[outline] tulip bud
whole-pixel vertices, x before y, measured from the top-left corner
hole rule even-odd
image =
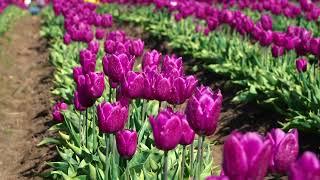
[[[128,107],[124,106],[123,106],[118,102],[111,104],[107,102],[103,102],[97,106],[98,123],[100,131],[103,133],[115,133],[123,129],[127,121],[128,117]]]
[[[156,77],[158,72],[157,72],[154,70],[147,70],[147,71],[143,73],[144,79],[144,90],[143,97],[144,99],[153,100],[155,99],[155,91]]]
[[[222,95],[219,90],[212,92],[212,91],[209,87],[205,87],[203,86],[195,90],[195,94],[190,98],[187,104],[186,111],[187,121],[188,119],[189,124],[194,131],[199,135],[205,135],[209,136],[213,134],[215,132],[219,118],[222,104],[222,99],[223,99]]]
[[[308,63],[306,59],[302,58],[298,59],[296,61],[296,68],[299,73],[307,71],[307,67]]]
[[[57,122],[62,122],[64,121],[64,117],[62,113],[62,111],[64,111],[68,109],[68,105],[63,102],[58,102],[54,105],[52,113],[53,119],[54,120]]]
[[[75,91],[73,99],[73,102],[76,110],[80,111],[84,111],[85,110],[89,107],[90,107],[94,104],[95,100],[92,99],[87,97],[86,92],[82,89]]]
[[[122,157],[125,159],[131,159],[134,154],[135,154],[137,146],[138,140],[137,132],[128,130],[121,130],[123,131],[118,131],[116,134],[116,141],[117,149],[121,157]]]
[[[272,32],[270,31],[261,31],[259,41],[262,46],[268,46],[272,43],[273,35],[272,37]]]
[[[260,19],[261,24],[264,30],[272,30],[272,17],[268,15],[262,15]]]
[[[139,40],[132,41],[132,52],[130,52],[132,55],[140,57],[138,56],[141,56],[143,53],[144,47],[144,43],[145,42],[141,41],[141,39],[137,39]]]
[[[78,80],[79,76],[84,75],[83,70],[81,66],[77,66],[79,67],[74,67],[73,70],[73,77],[74,81],[78,84],[79,83]]]
[[[195,133],[191,128],[189,125],[188,121],[186,120],[186,116],[184,114],[180,113],[178,113],[178,116],[180,116],[181,122],[181,138],[179,142],[179,144],[184,145],[184,146],[189,145],[193,143],[195,137]]]
[[[112,26],[112,22],[113,20],[112,15],[108,14],[105,14],[102,18],[101,22],[101,26],[105,27],[106,28],[111,27]]]
[[[131,98],[142,98],[144,90],[144,78],[142,74],[137,72],[129,71],[126,76],[123,83],[122,82],[122,87],[126,95]]]
[[[271,51],[272,49],[272,56],[276,58],[277,57],[279,57],[283,55],[284,53],[284,48],[280,46],[273,45]]]
[[[84,41],[88,43],[93,40],[94,36],[93,32],[90,30],[89,31],[85,31],[84,36]]]
[[[184,75],[184,72],[182,58],[178,58],[167,56],[165,56],[165,57],[162,64],[162,73],[167,77],[179,77]]]
[[[96,39],[100,40],[104,38],[105,34],[105,31],[102,29],[96,29],[96,34],[95,35]]]
[[[131,99],[124,94],[126,93],[124,93],[122,88],[120,87],[118,87],[116,93],[116,100],[123,106],[129,107],[130,103],[131,103]],[[111,88],[115,88],[118,86],[116,85],[117,86],[113,87]]]
[[[206,178],[206,180],[228,180],[230,179],[226,176],[222,175],[220,176],[211,176]]]
[[[223,173],[231,179],[239,179],[240,176],[244,179],[248,179],[263,180],[267,172],[268,164],[271,158],[272,146],[270,140],[263,141],[263,138],[258,134],[250,132],[245,134],[234,132],[225,140],[223,151]]]
[[[181,138],[181,120],[177,114],[172,111],[172,109],[168,108],[159,113],[155,119],[152,115],[149,118],[150,122],[153,132],[154,142],[157,148],[164,151],[168,151],[173,149],[178,145]]]
[[[269,165],[269,169],[273,172],[280,173],[286,173],[291,164],[296,160],[299,151],[298,134],[297,130],[295,129],[286,134],[280,129],[274,129],[269,133],[267,135],[267,139],[269,139],[273,147],[272,156],[271,161]]]
[[[290,170],[288,174],[288,179],[291,180],[300,180],[304,179],[307,180],[316,180],[320,179],[320,162],[316,155],[314,153],[310,152],[305,152],[296,162],[291,165]]]
[[[124,76],[128,73],[128,71],[132,70],[134,63],[134,58],[130,59],[129,59],[127,55],[122,53],[122,54],[117,55],[113,54],[114,55],[108,55],[103,58],[103,69],[105,74],[114,82],[119,83],[123,81],[124,80]]]
[[[105,88],[104,74],[102,73],[96,73],[90,72],[90,73],[85,75],[85,80],[87,92],[89,97],[96,99],[102,96],[103,92]]]
[[[150,51],[152,52],[146,52],[143,58],[142,63],[142,67],[143,71],[146,71],[147,68],[154,69],[152,70],[157,70],[160,63],[161,55],[162,54],[155,50]]]
[[[88,50],[92,52],[93,54],[97,54],[99,51],[99,42],[97,41],[91,41],[88,45]]]
[[[64,39],[64,44],[69,45],[71,42],[72,41],[71,37],[69,33],[65,33],[64,36],[63,41]]]
[[[112,40],[109,40],[105,41],[104,45],[104,49],[106,53],[113,54],[115,52],[116,48],[116,43]]]
[[[116,42],[123,42],[121,43],[125,42],[126,38],[126,36],[125,32],[121,31],[113,31],[115,32],[110,32],[107,39],[110,40],[112,40]]]
[[[171,83],[169,79],[160,74],[157,74],[156,77],[155,89],[154,90],[155,99],[159,101],[165,101],[169,99],[171,95],[172,89]]]
[[[170,98],[167,101],[172,104],[181,104],[185,102],[189,97],[191,97],[197,85],[197,81],[198,82],[194,76],[189,76],[185,78],[180,77],[176,78],[170,78],[171,82],[171,88],[172,86],[171,94]]]

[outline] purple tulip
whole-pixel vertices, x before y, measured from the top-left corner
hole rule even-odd
[[[116,48],[116,43],[112,40],[109,40],[105,41],[104,45],[104,49],[106,53],[113,54],[115,52]]]
[[[184,145],[184,146],[189,145],[193,143],[195,137],[195,133],[191,128],[189,125],[188,121],[186,120],[186,116],[184,114],[180,113],[177,114],[180,116],[181,122],[181,138],[179,142],[179,144]]]
[[[305,152],[296,162],[291,165],[290,170],[288,174],[288,179],[291,180],[316,180],[320,179],[320,162],[316,155],[314,153],[310,152]]]
[[[230,179],[226,176],[222,175],[220,176],[211,176],[206,178],[206,180],[228,180]]]
[[[128,117],[128,107],[124,106],[123,106],[118,102],[111,104],[107,102],[103,102],[97,106],[98,123],[100,131],[103,133],[115,133],[123,129],[127,121]]]
[[[241,134],[237,132],[233,132],[225,141],[223,151],[223,170],[226,176],[233,180],[253,179],[258,180],[263,180],[267,172],[268,165],[271,159],[272,147],[271,142],[268,140],[264,141],[262,137],[259,134],[250,132],[245,134]]]
[[[69,33],[65,33],[63,38],[64,42],[64,44],[69,45],[70,44],[72,40],[70,34]]]
[[[53,119],[54,121],[58,122],[62,122],[64,121],[64,117],[62,113],[62,111],[64,111],[68,109],[68,105],[66,103],[62,102],[58,102],[54,105],[52,113]]]
[[[165,101],[169,99],[172,93],[172,86],[169,78],[167,78],[161,74],[156,74],[156,82],[154,86],[154,98],[159,101]]]
[[[103,58],[103,68],[104,72],[113,82],[118,83],[122,82],[124,80],[124,76],[131,70],[132,70],[134,63],[134,58],[130,59],[128,57],[126,54],[122,54],[116,55],[112,54],[114,55],[108,55]]]
[[[92,42],[88,43],[88,50],[92,52],[90,53],[97,54],[99,51],[99,47],[100,45],[98,41],[90,41]]]
[[[261,31],[259,41],[262,46],[269,46],[272,42],[273,38],[272,33],[272,31]]]
[[[104,38],[105,34],[105,30],[101,29],[96,29],[96,31],[95,35],[96,39],[100,40]]]
[[[121,31],[113,31],[115,32],[110,32],[107,38],[108,40],[112,40],[116,42],[120,42],[124,43],[126,39],[126,35],[125,32]]]
[[[144,76],[140,73],[135,72],[131,71],[129,71],[126,76],[123,83],[122,82],[122,87],[124,91],[127,96],[133,99],[134,98],[140,98],[143,96],[144,90]]]
[[[171,57],[167,55],[166,55],[163,61],[162,66],[162,73],[167,77],[179,77],[184,75],[184,72],[182,59],[181,57],[179,58]]]
[[[93,32],[90,30],[89,31],[85,31],[84,36],[84,41],[88,43],[93,40],[94,36]]]
[[[74,67],[73,70],[73,77],[74,81],[78,84],[79,83],[78,80],[79,76],[84,75],[83,70],[81,66],[76,66],[78,67]]]
[[[312,54],[316,56],[320,55],[320,39],[318,38],[312,38],[310,41],[310,50]]]
[[[88,96],[93,99],[96,99],[102,96],[103,92],[105,88],[104,74],[102,73],[96,73],[90,72],[90,73],[85,75],[85,78],[84,76],[80,76],[78,80],[81,81],[86,81],[84,82],[79,82],[81,83],[85,83],[85,86],[87,93]]]
[[[272,30],[272,17],[268,15],[262,15],[260,19],[261,25],[262,25],[263,29],[267,31],[268,30]]]
[[[271,50],[272,52],[272,56],[276,58],[277,57],[279,57],[283,55],[284,53],[284,47],[273,45]]]
[[[297,59],[296,62],[296,68],[299,73],[307,71],[307,67],[308,63],[306,59],[304,58],[299,58],[301,59]]]
[[[212,135],[215,131],[217,126],[217,123],[219,119],[222,103],[223,98],[221,93],[220,90],[218,90],[214,92],[208,87],[201,86],[200,88],[196,88],[195,93],[189,100],[187,104],[186,111],[187,121],[188,119],[189,124],[194,131],[199,135],[204,135],[208,136]]]
[[[285,44],[285,34],[280,32],[273,32],[273,43],[277,45],[278,46],[284,46]]]
[[[106,28],[113,26],[112,25],[112,19],[113,21],[112,15],[108,14],[107,14],[103,16],[102,15],[101,26],[102,26]]]
[[[118,87],[116,93],[116,100],[123,106],[129,107],[130,103],[131,103],[131,99],[124,94],[126,93],[124,93],[122,88],[120,87]],[[116,87],[111,87],[114,88]]]
[[[150,51],[152,52],[146,52],[143,58],[142,63],[142,67],[143,71],[146,71],[147,68],[149,68],[153,70],[157,70],[160,63],[161,55],[162,54],[155,50]]]
[[[171,85],[172,89],[171,91],[171,95],[167,101],[172,104],[181,104],[185,102],[189,97],[191,97],[197,85],[197,79],[193,76],[188,76],[184,78],[180,77],[176,78],[175,79],[171,78]]]
[[[87,109],[87,108],[92,106],[95,102],[95,100],[91,98],[90,98],[87,96],[85,91],[83,90],[85,89],[82,89],[75,91],[73,99],[73,102],[76,110],[81,111],[83,111]]]
[[[141,56],[142,56],[144,48],[144,43],[145,42],[141,41],[141,39],[136,40],[132,41],[132,52],[129,52],[133,55],[138,57]]]
[[[153,132],[154,141],[157,148],[164,151],[168,151],[173,149],[178,145],[181,138],[181,121],[180,117],[169,108],[167,108],[159,113],[155,119],[152,115],[149,118],[150,122]]]
[[[156,80],[158,72],[155,70],[153,70],[147,69],[147,71],[143,73],[144,79],[144,90],[143,97],[144,99],[153,100],[155,99],[155,88]]]
[[[267,138],[271,141],[273,148],[271,161],[269,165],[269,169],[273,172],[280,173],[286,173],[291,164],[295,161],[298,155],[299,149],[298,137],[298,133],[296,129],[293,130],[288,133],[287,134],[280,129],[274,129],[269,133],[267,134]]]
[[[121,130],[123,131],[118,131],[116,134],[116,139],[117,149],[121,157],[122,157],[125,159],[131,159],[132,157],[135,153],[137,148],[138,138],[137,132],[128,130]]]

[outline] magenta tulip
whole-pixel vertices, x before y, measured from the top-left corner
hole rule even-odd
[[[304,58],[299,58],[301,59],[297,59],[296,62],[296,68],[299,73],[307,71],[307,67],[308,63],[306,59]]]
[[[118,131],[116,134],[116,141],[117,149],[121,157],[122,157],[125,159],[131,159],[132,157],[135,153],[137,148],[138,138],[137,132],[128,130],[121,130],[123,131]]]
[[[314,153],[310,152],[305,152],[296,162],[291,165],[290,170],[288,174],[288,179],[291,180],[316,180],[320,179],[320,162],[316,155]]]
[[[68,109],[68,105],[66,103],[62,102],[58,102],[54,105],[52,113],[53,119],[54,121],[58,122],[62,122],[64,121],[64,117],[62,113],[64,111]]]
[[[155,119],[152,115],[149,118],[150,122],[153,132],[154,142],[157,148],[164,151],[168,151],[173,149],[178,145],[181,138],[181,121],[180,117],[169,108],[167,108],[159,113]]]
[[[123,129],[128,119],[128,107],[124,106],[123,106],[118,102],[111,104],[107,102],[103,102],[97,106],[98,123],[100,131],[103,133],[115,133]]]
[[[269,168],[272,172],[281,173],[286,173],[291,164],[295,161],[297,157],[299,152],[298,133],[296,129],[293,130],[287,133],[287,134],[280,129],[274,129],[269,133],[267,134],[267,138],[271,141],[273,148],[271,161],[269,167]]]
[[[267,172],[268,165],[270,161],[272,153],[272,146],[269,140],[264,141],[262,137],[258,134],[250,132],[245,134],[234,132],[225,140],[223,152],[223,170],[226,176],[233,180],[244,180],[248,179],[263,180]]]
[[[201,86],[201,87],[196,89],[194,94],[189,100],[187,104],[186,111],[186,113],[187,119],[192,129],[199,135],[204,135],[209,136],[213,134],[215,132],[219,118],[223,99],[221,92],[218,90],[214,92],[208,87]]]

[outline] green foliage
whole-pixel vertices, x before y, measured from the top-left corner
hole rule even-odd
[[[167,12],[163,11],[154,12],[152,7],[142,6],[128,7],[108,4],[101,7],[99,12],[110,12],[114,18],[121,22],[129,22],[141,26],[154,38],[168,41],[170,47],[183,54],[202,62],[203,66],[211,71],[225,76],[230,78],[232,83],[242,88],[232,100],[236,103],[240,103],[255,102],[261,105],[269,107],[274,111],[282,114],[287,118],[287,122],[280,122],[284,128],[297,128],[303,131],[319,132],[320,128],[319,113],[319,88],[320,84],[319,77],[319,71],[309,64],[308,71],[300,75],[295,68],[295,60],[298,56],[293,52],[289,52],[284,56],[280,58],[275,58],[271,56],[271,50],[251,41],[248,37],[244,37],[233,31],[229,27],[223,26],[206,36],[200,33],[195,33],[195,28],[196,24],[203,25],[204,22],[190,18],[176,22]],[[283,16],[277,16],[274,23],[275,29],[285,31],[288,24],[300,25],[310,29],[317,35],[319,32],[318,26],[313,22],[309,22],[302,18],[292,19],[288,19]],[[256,12],[247,11],[245,12],[257,21],[261,16]],[[309,62],[312,64],[317,58],[309,55]]]
[[[9,6],[9,7],[5,9],[3,13],[1,13],[0,18],[0,36],[1,36],[9,29],[12,24],[16,22],[16,20],[25,15],[26,15],[25,11],[15,6]]]

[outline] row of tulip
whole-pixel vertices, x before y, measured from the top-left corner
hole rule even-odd
[[[285,128],[298,128],[299,130],[317,132],[319,122],[320,122],[318,109],[319,101],[319,83],[318,72],[314,65],[307,68],[314,59],[310,57],[307,64],[305,58],[300,59],[296,65],[296,53],[290,52],[284,56],[276,58],[271,56],[268,52],[269,49],[262,47],[258,44],[254,44],[246,37],[244,38],[236,32],[232,31],[227,27],[222,27],[206,36],[201,33],[194,33],[196,25],[192,19],[187,19],[176,22],[167,12],[153,12],[152,8],[148,7],[131,7],[122,8],[122,6],[110,4],[100,7],[99,12],[108,11],[115,16],[113,17],[120,21],[132,22],[143,27],[147,31],[151,34],[153,38],[162,39],[169,41],[168,45],[186,56],[192,57],[206,63],[203,65],[198,65],[193,69],[206,68],[219,74],[225,75],[233,81],[230,81],[238,86],[242,87],[234,99],[235,102],[258,102],[259,104],[266,105],[286,117],[288,121],[281,122]],[[297,73],[297,71],[306,70],[304,73]]]
[[[12,6],[10,7],[5,9],[3,13],[2,14],[0,10],[0,36],[7,31],[12,23],[20,17],[26,14],[25,13],[25,12],[18,8],[14,6]]]
[[[11,6],[14,6],[24,9],[28,7],[24,4],[24,1],[18,0],[1,0],[0,3],[0,14],[2,14],[7,8]]]
[[[174,1],[174,2],[167,0],[158,0],[150,3],[155,5],[158,10],[166,9],[174,16],[176,21],[179,21],[184,18],[192,17],[199,20],[204,20],[206,23],[206,28],[202,30],[205,35],[207,35],[211,32],[216,30],[220,25],[227,25],[242,35],[251,37],[254,40],[258,42],[262,46],[271,46],[279,53],[274,53],[277,57],[282,56],[284,52],[293,50],[299,55],[313,54],[314,56],[318,56],[319,50],[319,38],[312,36],[312,32],[302,27],[288,26],[285,32],[281,32],[273,31],[273,27],[272,18],[268,15],[263,15],[258,22],[254,22],[251,18],[240,11],[234,11],[226,9],[221,10],[213,7],[206,3],[199,2],[195,0],[183,1]],[[138,5],[146,5],[144,3],[133,1],[127,1],[127,3],[134,3]],[[106,2],[124,3],[123,1],[111,0],[107,0]],[[196,31],[202,28],[197,27]]]
[[[300,16],[304,17],[305,18],[309,21],[318,21],[319,16],[320,14],[320,10],[316,3],[306,0],[299,0],[299,3],[292,2],[288,1],[273,0],[253,1],[243,0],[237,1],[233,0],[231,1],[219,0],[215,0],[214,3],[221,3],[223,8],[229,8],[235,6],[236,6],[241,9],[243,9],[248,8],[254,11],[265,12],[263,11],[268,11],[273,14],[276,15],[282,14],[287,17],[290,18],[296,18]]]
[[[195,89],[196,80],[191,76],[187,77],[182,72],[182,62],[180,58],[166,56],[162,59],[160,54],[156,51],[146,52],[142,59],[142,76],[129,70],[133,68],[130,62],[137,56],[142,55],[143,41],[128,39],[122,31],[109,32],[104,43],[104,54],[96,40],[87,43],[87,48],[83,49],[83,44],[73,43],[66,47],[62,42],[62,33],[54,39],[51,51],[52,63],[57,66],[56,78],[56,88],[63,87],[60,91],[70,92],[72,84],[59,84],[68,82],[57,77],[68,71],[62,78],[72,80],[70,64],[81,64],[81,70],[77,67],[73,69],[73,78],[76,85],[73,106],[58,102],[54,107],[53,114],[54,120],[61,122],[50,129],[59,131],[60,139],[45,139],[41,144],[50,142],[58,144],[58,151],[63,161],[48,163],[56,169],[51,172],[52,178],[101,179],[113,179],[117,177],[121,179],[153,179],[158,176],[161,159],[164,158],[163,178],[182,179],[189,176],[193,176],[197,179],[202,179],[212,172],[210,167],[208,172],[203,173],[202,153],[204,137],[212,135],[215,131],[222,101],[222,97],[219,91],[214,92],[209,88],[203,86],[196,88],[192,96],[184,83],[186,83]],[[242,134],[237,132],[232,133],[227,139],[224,146],[222,175],[209,177],[205,179],[262,179],[269,172],[280,174],[288,173],[290,179],[299,179],[303,177],[318,178],[320,170],[320,162],[314,154],[309,152],[304,153],[300,159],[296,161],[299,149],[297,131],[293,130],[286,134],[280,128],[269,132],[265,138],[255,133]],[[177,112],[166,103],[168,107],[161,110],[161,102],[159,108],[151,106],[158,101],[166,101],[174,105],[180,104],[189,97],[191,96],[187,103],[185,113]],[[50,10],[45,17],[51,31],[62,26],[61,17],[54,17]],[[103,73],[94,73],[95,59],[101,59],[100,66],[108,77],[110,93],[103,92],[105,88]],[[191,144],[195,137],[195,133],[199,135],[197,142],[197,160],[193,164],[192,147],[186,154],[186,146]],[[150,133],[144,110],[149,114],[159,114],[149,117],[153,138],[150,138]],[[101,102],[97,107],[97,116],[92,101],[100,101],[108,97],[109,102]],[[71,3],[64,4],[81,13],[77,6],[78,0]],[[210,147],[205,161],[211,162],[207,166],[212,166]],[[114,97],[113,87],[117,87],[117,96]],[[125,126],[136,131],[123,130]],[[116,145],[112,137],[106,138],[114,133]],[[138,99],[144,99],[149,101],[148,103],[142,102]],[[56,33],[45,29],[44,33]],[[174,97],[167,93],[167,91],[173,92]],[[64,39],[64,43],[69,44],[70,42]],[[103,155],[102,150],[106,150],[106,155]],[[170,84],[174,78],[179,79]],[[153,142],[156,148],[164,152],[155,150]],[[118,153],[114,152],[116,146]],[[133,99],[131,103],[127,99]],[[153,108],[155,112],[149,110]],[[197,164],[197,168],[192,167]],[[143,168],[138,166],[142,164]],[[98,123],[96,127],[96,119]]]

